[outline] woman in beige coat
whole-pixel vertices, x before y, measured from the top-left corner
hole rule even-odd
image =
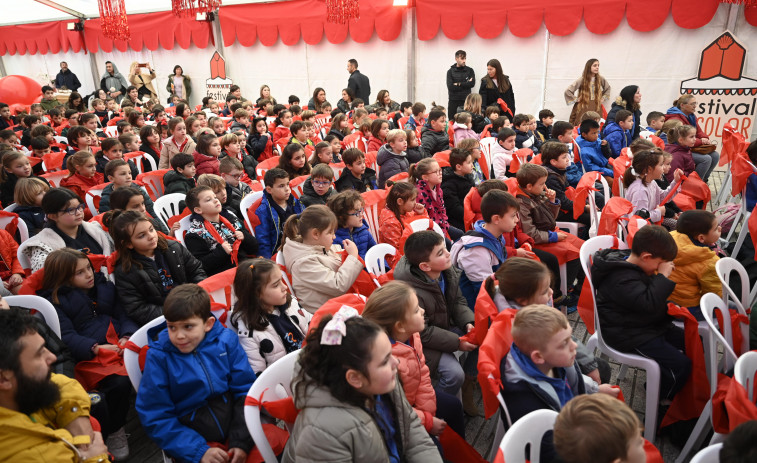
[[[575,126],[580,125],[582,115],[589,111],[594,111],[602,115],[602,104],[609,99],[611,90],[609,83],[599,73],[599,60],[592,58],[587,61],[581,78],[578,79],[567,88],[564,94],[567,105],[574,104],[569,120],[570,123]]]
[[[156,78],[155,71],[151,68],[149,64],[140,64],[135,61],[131,63],[128,78],[129,82],[137,88],[139,97],[141,100],[146,96],[150,99],[157,99],[157,93],[151,81]],[[143,70],[147,70],[146,74]]]

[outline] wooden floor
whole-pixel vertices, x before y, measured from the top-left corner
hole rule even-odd
[[[160,449],[146,436],[132,407],[127,424],[127,432],[131,449],[131,456],[127,461],[131,463],[158,463],[163,461]],[[620,365],[611,361],[612,371],[611,383],[620,386],[626,401],[637,414],[643,424],[645,404],[645,391],[644,386],[646,379],[645,371],[629,368],[625,378],[618,384],[617,379]],[[482,417],[466,418],[466,440],[472,444],[480,454],[486,457],[493,443],[497,422],[500,415],[496,414],[491,418],[487,420]],[[658,437],[655,444],[661,453],[665,462],[674,462],[681,450],[671,443],[667,437]],[[568,316],[576,337],[584,342],[590,338],[585,326],[576,312]],[[710,183],[713,200],[724,178],[725,171],[721,168],[713,172]],[[483,410],[480,389],[476,389],[477,398]],[[708,209],[712,210],[714,205],[710,204]]]

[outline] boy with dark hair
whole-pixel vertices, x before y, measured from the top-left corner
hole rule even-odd
[[[256,378],[235,333],[224,328],[211,314],[209,294],[196,284],[184,284],[173,289],[165,299],[163,310],[166,321],[148,331],[149,346],[145,362],[144,373],[137,396],[136,408],[146,433],[154,441],[170,456],[185,461],[244,461],[254,444],[244,421],[244,400],[249,389]],[[228,444],[228,451],[208,444],[210,443]]]
[[[449,136],[446,129],[446,116],[444,112],[436,109],[429,112],[428,125],[424,125],[421,130],[421,151],[424,158],[430,157],[439,152],[450,149]]]
[[[473,329],[474,317],[473,312],[467,305],[459,286],[460,276],[459,271],[452,267],[449,253],[446,248],[444,238],[435,232],[428,230],[413,233],[408,237],[404,246],[404,255],[398,262],[394,270],[395,279],[407,282],[415,289],[420,306],[424,308],[425,327],[420,334],[428,367],[432,376],[439,379],[437,387],[448,394],[456,395],[466,380],[466,390],[467,402],[471,402],[475,376],[475,363],[465,366],[469,368],[465,372],[454,354],[457,350],[472,351],[477,347],[461,339],[460,335]]]
[[[559,121],[554,123],[552,130],[553,139],[566,145],[568,149],[571,162],[569,166],[566,170],[566,177],[570,186],[575,188],[583,174],[580,164],[580,150],[575,143],[573,137],[573,125],[565,121]]]
[[[47,141],[45,137],[34,137],[31,141],[30,147],[32,151],[33,156],[40,158],[52,151],[51,150],[49,142]]]
[[[738,425],[734,430],[729,433],[724,442],[719,454],[719,461],[725,463],[749,463],[757,460],[757,442],[754,438],[757,433],[757,420],[751,420]]]
[[[226,189],[226,193],[228,197],[228,203],[233,212],[241,219],[243,217],[240,208],[240,204],[243,197],[252,192],[251,188],[247,183],[240,181],[245,172],[242,163],[236,158],[230,156],[226,156],[220,159],[219,168],[221,178],[225,181]]]
[[[599,124],[590,118],[581,122],[579,129],[581,134],[576,140],[576,142],[580,150],[580,156],[585,172],[598,171],[608,179],[608,183],[612,183],[613,174],[613,170],[609,163],[608,158],[604,153],[605,147],[599,139]]]
[[[269,258],[279,250],[282,240],[284,223],[292,215],[301,213],[304,209],[299,200],[293,197],[289,185],[289,175],[284,169],[274,168],[267,171],[264,176],[265,189],[264,194],[255,210],[255,215],[257,219],[257,225],[254,224],[254,233],[258,241],[260,257]]]
[[[508,256],[505,248],[506,244],[503,234],[509,234],[515,229],[518,219],[519,204],[513,196],[505,191],[493,189],[483,195],[481,202],[481,211],[483,219],[476,222],[471,230],[465,233],[461,239],[454,243],[451,249],[451,257],[453,265],[461,271],[460,285],[469,307],[475,307],[475,302],[482,282],[489,276],[498,269]]]
[[[655,111],[649,112],[646,118],[647,126],[646,130],[652,132],[653,134],[661,130],[663,125],[665,121],[665,115],[661,112]]]
[[[684,331],[674,326],[667,310],[667,302],[675,287],[675,283],[669,279],[674,267],[673,261],[677,254],[677,243],[665,228],[655,225],[648,225],[641,228],[634,237],[631,250],[604,249],[596,253],[593,260],[591,275],[596,293],[596,306],[604,340],[610,346],[620,351],[640,355],[655,360],[660,366],[660,403],[668,403],[685,384],[691,371],[691,362],[684,352]]]
[[[194,157],[190,154],[182,153],[177,153],[171,160],[171,165],[172,169],[163,176],[164,190],[164,194],[177,193],[186,193],[197,185],[194,177],[196,172],[194,161]]]
[[[554,114],[551,110],[547,109],[543,109],[538,113],[539,120],[537,123],[536,133],[542,143],[552,138],[552,134],[551,133],[554,120]]]
[[[250,124],[249,113],[244,109],[240,108],[235,110],[233,114],[234,120],[230,128],[230,133],[232,133],[240,130],[244,132],[249,135]]]
[[[41,120],[39,116],[33,115],[28,115],[23,118],[23,123],[26,127],[22,132],[22,136],[20,142],[21,145],[25,147],[29,147],[31,140],[31,130],[35,127],[41,124]]]
[[[528,148],[535,152],[533,153],[538,153],[534,137],[533,135],[529,133],[530,119],[528,115],[524,114],[515,114],[513,121],[513,128],[516,134],[515,145],[515,149]]]
[[[330,197],[336,193],[332,187],[333,177],[333,171],[329,165],[324,163],[320,163],[313,167],[309,176],[305,181],[303,187],[303,192],[299,200],[304,208],[313,205],[325,205]]]
[[[16,117],[11,115],[11,109],[7,103],[0,102],[0,130],[4,130],[10,128],[12,129],[17,124]]]
[[[633,113],[625,109],[621,109],[616,113],[614,121],[607,123],[604,128],[603,135],[604,140],[606,140],[612,157],[617,158],[620,154],[622,149],[627,147],[631,144],[632,136],[631,132],[634,122],[633,117]]]
[[[50,86],[46,85],[41,88],[43,95],[43,97],[40,103],[45,113],[51,109],[62,105],[55,97],[55,89]]]
[[[232,94],[230,93],[229,93],[226,98],[226,104],[223,110],[221,115],[224,117],[231,117],[233,113],[230,107],[232,105],[238,102],[238,98]]]
[[[495,179],[504,180],[508,172],[508,167],[512,160],[513,155],[516,149],[515,147],[517,136],[515,131],[510,128],[503,128],[498,132],[497,139],[497,144],[492,146],[491,153],[493,174]]]
[[[473,164],[471,152],[458,148],[453,148],[450,153],[449,159],[450,167],[443,169],[443,177],[441,185],[444,197],[445,206],[450,224],[460,230],[465,230],[464,217],[464,201],[465,197],[475,185],[472,174],[473,170]]]
[[[290,106],[295,105],[299,105],[300,101],[299,97],[295,95],[290,95],[288,98],[288,103]]]
[[[361,193],[378,188],[376,175],[376,171],[366,167],[365,156],[359,148],[349,148],[342,153],[342,160],[346,166],[342,172],[341,176],[335,183],[335,187],[338,192],[349,190],[355,190]]]
[[[404,129],[416,130],[418,126],[425,126],[426,121],[423,117],[426,107],[423,103],[419,102],[415,102],[411,107],[412,114],[409,117],[405,125]]]
[[[546,183],[546,187],[556,192],[556,199],[560,204],[560,209],[556,219],[559,221],[576,222],[584,225],[583,232],[586,236],[582,239],[588,239],[588,230],[591,224],[588,202],[584,208],[584,212],[576,219],[574,219],[573,207],[573,201],[567,197],[566,192],[570,185],[567,179],[567,170],[570,165],[570,154],[567,145],[554,141],[549,141],[542,146],[542,165],[548,170],[548,177]]]
[[[0,143],[6,143],[10,145],[14,145],[19,143],[18,137],[15,132],[11,129],[4,129],[0,131]]]

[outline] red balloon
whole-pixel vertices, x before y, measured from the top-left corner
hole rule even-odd
[[[17,103],[15,103],[10,105],[11,110],[13,115],[16,115],[23,111],[29,113],[30,109],[30,105],[24,105]]]
[[[35,102],[36,99],[42,95],[41,86],[36,80],[25,76],[17,75],[10,75],[0,79],[0,101],[10,105],[18,103],[18,104],[29,105]]]

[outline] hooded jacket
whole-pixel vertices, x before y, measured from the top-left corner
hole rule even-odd
[[[319,195],[315,190],[312,184],[312,177],[308,177],[303,184],[303,192],[299,200],[305,208],[312,205],[325,205],[330,197],[336,193],[333,187],[330,186],[328,190],[323,195]]]
[[[475,71],[470,67],[466,66],[458,67],[457,64],[453,64],[448,70],[446,76],[446,83],[450,100],[463,100],[471,93],[471,89],[475,86],[476,81],[475,76]],[[456,113],[457,108],[448,108],[449,113],[452,114]]]
[[[602,173],[603,176],[613,177],[614,173],[612,168],[608,166],[608,160],[602,152],[601,142],[599,138],[593,142],[586,140],[582,136],[578,136],[575,141],[580,149],[580,158],[586,172],[596,171]]]
[[[101,89],[108,93],[113,89],[122,93],[116,98],[119,103],[124,97],[126,89],[129,85],[123,75],[119,72],[115,63],[110,62],[113,68],[113,75],[106,71],[102,74],[100,84]]]
[[[345,167],[340,177],[334,184],[335,188],[339,192],[350,190],[355,190],[361,193],[371,190],[379,189],[378,188],[376,177],[376,172],[372,169],[366,167],[364,172],[360,178],[355,177],[351,172],[348,167]]]
[[[702,145],[701,138],[710,138],[700,127],[695,114],[687,115],[682,112],[679,108],[673,106],[666,111],[665,120],[672,120],[670,119],[680,120],[683,124],[692,126],[696,128],[696,139],[694,147]]]
[[[77,77],[68,67],[65,71],[61,70],[55,77],[55,84],[56,88],[60,89],[64,87],[76,93],[81,86],[81,84]]]
[[[462,139],[472,138],[477,140],[481,138],[472,128],[468,128],[467,125],[460,124],[455,122],[453,126],[454,136],[454,143],[456,147]]]
[[[611,122],[604,126],[603,140],[607,140],[613,159],[619,156],[622,149],[629,146],[631,142],[631,131],[622,129],[616,122]]]
[[[231,395],[234,399],[243,400],[256,378],[235,333],[216,321],[192,353],[183,354],[171,343],[165,322],[148,330],[148,349],[142,378],[135,405],[142,425],[147,435],[162,449],[172,457],[189,462],[199,462],[209,447],[205,438],[196,431],[182,424],[179,420],[206,405],[209,400],[225,394]],[[231,447],[244,438],[237,431],[242,430],[246,433],[243,415],[236,413],[229,420],[231,424],[228,436]]]
[[[517,192],[516,198],[520,205],[519,216],[523,232],[530,236],[536,244],[548,243],[557,241],[557,236],[554,231],[556,224],[556,218],[559,213],[560,207],[560,202],[554,203],[549,201],[545,195],[535,196],[529,193]]]
[[[196,169],[196,176],[198,177],[203,174],[208,173],[218,175],[220,176],[220,163],[219,158],[206,155],[194,150],[193,156]]]
[[[467,323],[474,324],[474,313],[468,306],[460,288],[460,272],[452,267],[442,272],[445,280],[445,293],[443,294],[437,281],[433,281],[419,268],[410,264],[404,255],[397,264],[394,270],[395,279],[407,282],[413,287],[419,300],[419,305],[425,309],[424,319],[426,323],[426,327],[420,334],[426,357],[426,362],[433,375],[437,375],[439,360],[442,353],[453,353],[459,349],[459,335],[449,330],[454,326],[465,332]]]
[[[436,153],[450,149],[449,140],[449,134],[445,131],[436,131],[425,125],[421,130],[421,145],[420,147],[423,158],[431,157]]]
[[[392,177],[400,173],[409,171],[409,162],[404,152],[400,154],[397,154],[393,152],[389,144],[386,144],[380,148],[377,155],[377,163],[380,168],[379,172],[378,183],[378,188],[384,188],[387,180]]]
[[[414,333],[407,342],[393,341],[392,346],[392,354],[399,360],[398,373],[406,398],[417,414],[422,424],[427,431],[431,429],[437,408],[436,401],[436,395],[431,382],[430,372],[427,366],[419,333]]]
[[[345,227],[340,227],[335,230],[335,238],[333,244],[340,245],[346,239],[353,241],[357,246],[359,256],[364,259],[367,252],[370,248],[376,245],[376,243],[366,222],[364,218],[361,226],[350,230]]]
[[[363,408],[346,403],[334,397],[326,387],[315,385],[308,385],[302,394],[295,394],[295,405],[300,411],[282,456],[281,463],[341,462],[384,463],[390,461],[382,433],[373,417]],[[409,463],[441,463],[442,460],[438,450],[405,397],[400,381],[396,381],[395,388],[387,395],[394,410],[396,431],[400,437],[402,450],[401,461]],[[298,390],[301,375],[299,363],[294,370],[293,392]]]
[[[705,294],[713,293],[722,298],[722,286],[716,270],[716,265],[719,260],[717,254],[708,247],[694,242],[685,234],[674,231],[670,233],[678,247],[678,252],[674,261],[675,266],[669,278],[677,284],[669,299],[678,305],[685,307],[699,306],[701,297]]]
[[[288,238],[283,247],[283,251],[286,265],[292,274],[292,284],[295,293],[303,308],[313,313],[330,299],[342,295],[347,292],[363,269],[363,265],[357,257],[349,256],[342,262],[341,256],[335,252],[333,245],[331,249],[316,245],[308,245]]]
[[[675,171],[680,168],[683,172],[687,176],[694,172],[696,165],[692,155],[691,148],[675,143],[665,145],[664,151],[671,153],[673,158],[671,162],[671,167],[669,171],[665,176],[668,181],[672,183],[674,179]]]
[[[443,179],[441,185],[442,190],[449,223],[453,226],[461,230],[465,230],[464,221],[464,208],[463,206],[465,197],[475,185],[472,179],[468,176],[457,175],[450,167],[443,169]]]
[[[631,250],[604,249],[595,254],[591,272],[591,276],[596,292],[596,305],[604,341],[610,346],[623,352],[630,352],[636,347],[666,333],[672,325],[672,317],[667,314],[667,301],[675,288],[676,283],[660,274],[647,275],[639,266],[626,262]]]
[[[46,227],[38,233],[19,245],[19,250],[31,261],[31,269],[33,273],[44,267],[44,263],[48,255],[55,250],[66,247],[64,240],[52,228]],[[103,255],[110,255],[113,251],[113,245],[112,240],[109,234],[102,230],[101,226],[96,223],[82,222],[81,226],[84,232],[96,240],[103,250]]]
[[[254,233],[258,243],[260,257],[270,258],[276,253],[283,234],[283,227],[285,219],[279,217],[278,208],[273,206],[271,195],[265,192],[259,205],[254,212],[259,222],[254,228]],[[287,209],[291,208],[292,212],[297,215],[305,209],[298,200],[292,194],[287,201],[288,205]]]
[[[556,193],[556,198],[560,203],[560,211],[570,214],[571,219],[573,214],[573,201],[567,198],[566,191],[570,186],[566,174],[566,170],[556,168],[549,163],[548,163],[543,166],[547,169],[548,175],[546,183],[546,187],[555,191]]]
[[[484,228],[485,222],[481,220],[474,224],[473,230],[466,232],[458,241],[454,243],[450,251],[450,257],[454,266],[461,271],[460,285],[469,307],[474,307],[481,285],[485,279],[497,270],[507,257],[506,243],[503,236],[497,238]]]
[[[196,180],[192,177],[186,177],[175,170],[171,169],[163,176],[163,181],[165,189],[165,194],[176,193],[182,193],[186,194],[190,190],[196,186]]]

